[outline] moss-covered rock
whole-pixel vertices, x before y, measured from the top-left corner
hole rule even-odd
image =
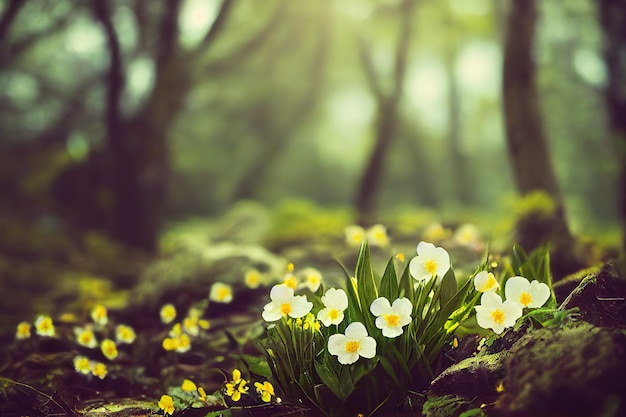
[[[555,329],[541,329],[530,333],[520,339],[506,355],[505,364],[504,393],[498,401],[496,409],[512,416],[586,416],[623,415],[626,410],[626,385],[623,380],[626,376],[626,335],[618,330],[610,330],[597,327],[585,322],[581,322]],[[616,414],[606,414],[610,407],[617,406],[620,411]]]

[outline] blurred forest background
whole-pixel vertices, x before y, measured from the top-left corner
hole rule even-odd
[[[345,224],[381,222],[389,226],[392,239],[406,232],[414,245],[430,222],[458,225],[467,221],[479,225],[485,237],[501,233],[531,249],[547,241],[578,258],[590,247],[573,244],[574,235],[599,241],[614,256],[623,244],[620,227],[625,217],[626,137],[626,2],[622,0],[315,0],[198,0],[174,1],[121,0],[49,1],[5,0],[0,2],[0,211],[2,257],[0,276],[15,278],[26,289],[33,281],[25,278],[48,274],[62,262],[97,275],[132,274],[102,265],[164,250],[163,235],[184,223],[201,230],[202,220],[225,217],[247,200],[255,209],[283,213],[270,224],[279,236],[296,214],[319,234],[332,229],[341,237]],[[307,216],[309,211],[337,220],[317,223]]]

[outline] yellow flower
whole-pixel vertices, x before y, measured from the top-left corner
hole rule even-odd
[[[118,355],[118,352],[117,347],[114,341],[110,339],[105,339],[100,343],[101,350],[105,357],[110,360],[114,360]]]
[[[26,322],[22,322],[18,324],[16,334],[16,338],[19,339],[25,339],[30,337],[31,336],[31,332],[30,331],[31,327],[30,323]]]
[[[107,368],[105,364],[100,362],[93,362],[91,365],[91,374],[103,380],[108,373],[108,372]]]
[[[251,269],[246,272],[244,280],[245,284],[248,288],[254,289],[258,287],[261,283],[262,279],[262,275],[261,274],[258,270],[254,269]]]
[[[294,290],[296,289],[298,284],[298,280],[296,276],[291,272],[287,272],[284,277],[282,284]]]
[[[136,334],[133,328],[127,325],[121,324],[116,327],[116,339],[118,343],[122,343],[131,344],[136,340]]]
[[[233,300],[233,295],[231,286],[220,282],[217,282],[212,285],[209,296],[210,300],[217,302],[224,303],[229,303]]]
[[[262,384],[258,382],[254,384],[256,388],[257,393],[261,396],[262,401],[266,402],[270,402],[271,401],[271,397],[275,395],[274,391],[274,387],[272,385],[269,381],[266,381]]]
[[[175,409],[173,402],[173,398],[168,395],[162,395],[158,403],[159,408],[164,411],[165,415],[166,414],[172,415],[174,413]]]
[[[187,391],[188,392],[197,390],[197,388],[196,384],[192,381],[188,379],[185,379],[182,384],[181,387],[183,391]]]
[[[89,374],[91,371],[91,366],[89,358],[88,358],[84,356],[76,356],[73,360],[74,367],[77,372],[84,374]]]
[[[198,319],[195,315],[190,317],[186,317],[183,321],[183,328],[186,333],[192,336],[196,336],[199,334]]]
[[[204,319],[199,319],[198,322],[198,326],[203,329],[206,330],[208,330],[210,327],[210,323],[208,320]]]
[[[176,340],[176,348],[175,350],[180,353],[183,353],[189,351],[191,346],[191,342],[189,336],[186,334],[181,334]]]
[[[36,318],[35,323],[36,333],[41,336],[51,336],[49,337],[55,336],[55,328],[51,318],[46,315],[41,315]]]
[[[206,392],[203,387],[198,387],[197,391],[200,399],[202,400],[200,401],[206,402],[207,395]]]
[[[180,323],[176,323],[172,328],[169,333],[169,336],[174,337],[180,336],[183,332],[182,327]]]
[[[168,337],[169,338],[165,338],[162,343],[162,347],[167,351],[171,351],[176,349],[177,348],[177,344],[176,339]]]
[[[396,259],[400,262],[405,262],[405,260],[406,258],[404,253],[399,253],[396,255]]]
[[[241,378],[241,373],[237,368],[233,372],[233,380],[226,384],[226,394],[235,402],[240,401],[241,395],[247,393],[248,389],[246,380]]]
[[[176,309],[174,305],[169,303],[164,305],[163,305],[160,311],[160,316],[162,323],[167,324],[168,324],[175,320],[177,313]]]
[[[90,348],[95,348],[98,344],[97,340],[93,331],[88,325],[84,328],[78,327],[74,328],[74,332],[76,336],[76,341],[79,345],[84,346]]]
[[[104,325],[108,324],[108,312],[106,308],[102,305],[95,305],[91,311],[91,317],[92,319],[96,324],[104,326]]]

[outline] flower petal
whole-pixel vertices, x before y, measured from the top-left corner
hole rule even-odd
[[[373,315],[378,316],[383,315],[381,314],[386,314],[391,310],[391,306],[388,300],[384,297],[380,297],[376,299],[375,299],[370,306],[370,310]]]
[[[376,354],[376,348],[377,344],[374,338],[368,336],[364,338],[360,341],[361,346],[359,351],[359,355],[368,358],[373,358]]]
[[[348,340],[346,336],[342,334],[334,334],[329,337],[328,344],[328,351],[331,355],[335,355],[335,356],[339,355],[343,352],[345,352],[345,345]]]
[[[401,316],[410,316],[414,307],[411,302],[408,298],[405,297],[394,300],[392,308],[395,313]]]
[[[353,322],[346,327],[345,332],[345,337],[351,340],[359,340],[363,338],[368,336],[367,330],[363,324],[359,322]]]
[[[435,248],[434,244],[422,241],[420,241],[417,247],[417,254],[420,256],[429,256]]]
[[[284,285],[275,285],[270,292],[270,300],[280,303],[285,303],[289,302],[294,295],[294,290],[291,288]]]
[[[527,307],[533,308],[537,308],[543,306],[550,297],[550,289],[547,284],[541,283],[537,280],[533,280],[530,284],[529,292],[531,296],[533,301]]]
[[[517,302],[520,296],[523,292],[529,292],[530,288],[530,282],[526,278],[519,276],[515,276],[508,279],[505,284],[505,296],[507,300],[513,300]]]

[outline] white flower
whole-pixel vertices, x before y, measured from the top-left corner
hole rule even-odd
[[[366,237],[369,242],[372,246],[384,247],[389,244],[389,238],[385,226],[380,224],[376,224],[367,229],[366,233]]]
[[[264,310],[262,314],[263,319],[269,322],[278,320],[282,317],[287,316],[294,318],[299,318],[305,316],[312,308],[313,304],[307,300],[305,296],[294,296],[294,290],[291,288],[284,285],[275,285],[270,292],[270,298],[272,301],[264,306]]]
[[[348,306],[348,299],[346,293],[341,289],[330,288],[326,291],[325,295],[320,298],[325,307],[318,312],[317,319],[323,323],[327,327],[340,324],[344,318],[344,311]]]
[[[351,246],[360,246],[363,241],[366,237],[366,233],[364,229],[357,225],[350,225],[345,228],[345,235],[347,243]]]
[[[419,281],[428,279],[436,275],[441,279],[450,268],[450,259],[448,254],[443,248],[434,246],[433,244],[422,241],[417,246],[417,256],[411,260],[410,265],[409,263],[410,272],[414,279]]]
[[[320,271],[312,267],[308,267],[301,270],[299,274],[302,278],[303,282],[303,285],[307,287],[311,292],[316,292],[319,288],[321,284],[322,280],[322,275]]]
[[[400,298],[395,300],[391,305],[388,300],[382,296],[373,301],[370,307],[371,313],[377,317],[375,323],[377,328],[381,329],[383,336],[390,338],[395,338],[403,333],[402,327],[411,323],[412,302],[407,298]]]
[[[334,334],[330,336],[328,343],[328,349],[329,353],[338,357],[338,361],[342,364],[351,364],[357,361],[360,356],[367,358],[371,358],[375,356],[376,352],[376,342],[374,338],[368,336],[365,326],[359,322],[354,322],[347,326],[345,330],[345,334]]]
[[[462,246],[469,247],[477,247],[481,243],[480,236],[480,231],[475,225],[467,223],[460,226],[455,232],[453,238],[455,242]]]
[[[246,273],[244,279],[245,284],[248,288],[255,289],[261,284],[263,280],[263,276],[257,269],[251,268]]]
[[[483,328],[487,329],[491,328],[495,333],[500,334],[506,328],[514,326],[516,320],[522,316],[522,308],[514,301],[508,300],[503,303],[501,297],[497,294],[493,292],[484,292],[481,297],[481,305],[474,307],[476,311],[476,316],[478,324]]]
[[[550,290],[547,284],[534,280],[530,283],[529,280],[523,277],[515,276],[508,279],[505,286],[505,293],[506,299],[516,302],[523,308],[535,308],[543,306],[550,296]]]
[[[231,286],[220,282],[215,282],[212,286],[210,290],[209,298],[213,301],[223,303],[229,303],[233,300],[233,295]]]
[[[485,271],[482,271],[475,275],[474,281],[474,285],[476,290],[480,292],[495,292],[500,286],[493,273]]]

